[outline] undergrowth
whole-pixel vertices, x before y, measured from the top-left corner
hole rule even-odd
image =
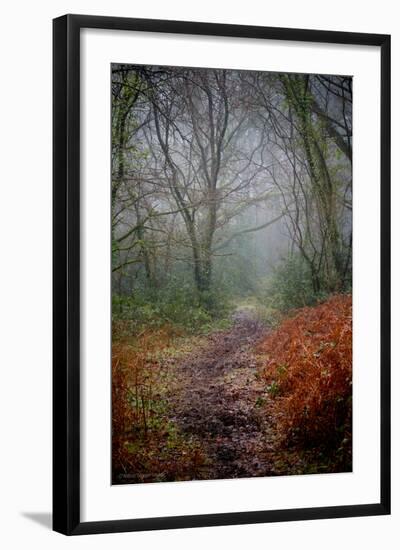
[[[299,309],[266,338],[259,347],[262,364],[262,375],[265,379],[268,401],[277,419],[277,430],[281,435],[283,444],[289,448],[297,447],[306,450],[313,449],[319,453],[322,461],[329,462],[331,471],[344,471],[351,470],[352,397],[352,303],[350,295],[335,295],[320,305]]]
[[[167,326],[162,328],[144,330],[134,337],[129,337],[123,332],[118,333],[115,326],[114,331],[112,354],[112,415],[113,483],[151,482],[192,479],[204,463],[205,458],[195,442],[182,437],[177,429],[168,419],[166,408],[167,404],[163,398],[166,390],[165,386],[170,382],[168,368],[163,365],[162,356],[173,353],[172,343],[181,335],[176,328]]]

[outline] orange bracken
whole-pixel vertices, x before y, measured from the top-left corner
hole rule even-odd
[[[306,307],[296,311],[294,316],[285,321],[260,344],[259,349],[262,359],[262,373],[265,378],[269,394],[279,412],[279,429],[289,444],[301,442],[303,445],[341,448],[347,455],[350,451],[351,441],[352,354],[352,301],[350,295],[335,295],[325,302],[314,307]]]

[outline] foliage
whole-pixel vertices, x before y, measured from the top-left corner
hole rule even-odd
[[[285,444],[319,448],[330,455],[338,463],[346,465],[347,469],[351,467],[351,436],[352,366],[352,304],[350,295],[336,295],[325,302],[314,307],[306,307],[301,309],[292,317],[283,322],[278,329],[271,333],[259,348],[263,358],[263,374],[267,387],[268,395],[274,404],[274,408],[279,411],[278,429],[285,437]]]
[[[113,294],[113,322],[118,323],[118,320],[130,320],[133,333],[143,326],[159,327],[169,323],[194,332],[209,328],[219,321],[227,316],[230,306],[226,296],[222,292],[210,291],[204,291],[200,294],[189,284],[172,284],[160,289],[144,289],[129,296]]]
[[[166,403],[159,397],[165,378],[162,363],[159,359],[160,353],[169,347],[175,334],[169,326],[154,330],[145,330],[134,339],[123,338],[113,342],[112,357],[112,423],[113,483],[147,482],[191,479],[205,460],[198,446],[182,437],[168,419],[165,414]]]
[[[266,282],[265,299],[273,307],[283,312],[311,305],[327,297],[327,292],[323,288],[317,292],[313,288],[309,265],[300,254],[295,254],[290,257],[280,262],[273,270],[271,275]]]

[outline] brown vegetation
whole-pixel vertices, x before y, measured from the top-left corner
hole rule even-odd
[[[162,395],[165,391],[165,370],[159,355],[170,346],[172,339],[177,334],[169,326],[161,329],[144,330],[136,337],[118,339],[114,336],[112,355],[112,415],[113,483],[151,482],[190,479],[196,469],[202,462],[202,455],[197,447],[184,441],[165,415],[165,403]]]
[[[288,447],[317,448],[329,458],[334,470],[351,470],[352,331],[352,306],[351,297],[347,295],[338,295],[315,307],[306,307],[297,311],[294,316],[283,322],[278,329],[271,333],[259,347],[262,359],[262,373],[266,380],[268,393],[271,398],[269,402],[277,422],[277,430],[282,436],[282,440]]]
[[[351,470],[352,326],[351,296],[338,295],[315,307],[306,307],[296,311],[272,332],[244,313],[238,314],[231,329],[216,331],[206,336],[190,336],[168,326],[143,330],[139,334],[128,336],[129,328],[115,325],[112,362],[113,483],[128,483],[333,472]]]

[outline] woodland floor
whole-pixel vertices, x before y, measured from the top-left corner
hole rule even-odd
[[[238,310],[234,315],[232,329],[216,332],[208,337],[206,343],[175,366],[175,374],[179,382],[170,393],[167,400],[172,413],[171,421],[175,423],[182,433],[195,438],[208,459],[206,465],[202,467],[201,477],[208,479],[247,477],[271,474],[271,464],[266,454],[266,441],[274,439],[269,420],[256,405],[262,402],[266,390],[258,375],[257,361],[253,351],[256,345],[266,334],[267,329],[247,310]]]
[[[258,320],[255,310],[246,307],[237,309],[233,316],[230,328],[213,332],[205,336],[183,337],[175,339],[150,362],[156,373],[152,389],[152,406],[148,416],[146,434],[140,426],[140,406],[135,429],[123,432],[123,450],[114,461],[113,483],[127,483],[203,479],[222,479],[324,472],[319,458],[299,449],[282,446],[282,435],[277,428],[279,414],[268,394],[265,378],[260,373],[259,343],[268,336],[270,329]],[[118,460],[121,467],[115,468]]]

